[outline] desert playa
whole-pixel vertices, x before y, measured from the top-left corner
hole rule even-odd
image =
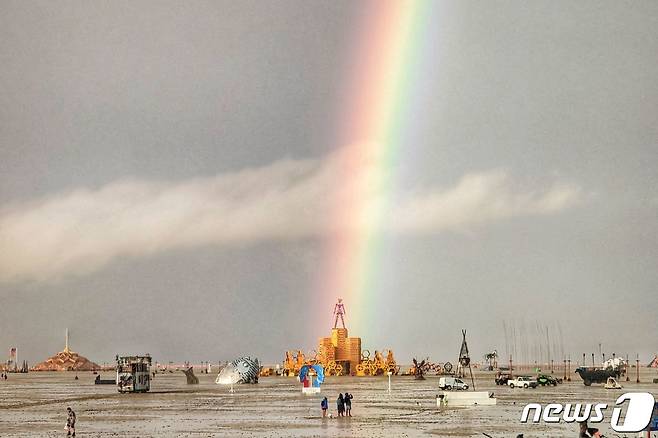
[[[149,394],[119,394],[114,385],[94,385],[92,372],[79,372],[77,381],[74,372],[46,372],[10,375],[8,380],[0,383],[0,429],[6,437],[63,436],[67,405],[73,407],[78,417],[78,435],[88,437],[286,437],[290,436],[311,437],[416,437],[425,436],[454,437],[484,437],[483,432],[495,437],[507,437],[522,433],[525,437],[576,436],[576,426],[562,423],[555,425],[522,425],[519,420],[524,405],[531,402],[548,403],[554,402],[613,403],[617,396],[626,391],[648,391],[658,398],[658,384],[651,383],[657,373],[655,369],[641,368],[641,383],[636,385],[633,370],[630,383],[622,380],[623,390],[605,390],[602,385],[584,386],[578,377],[555,387],[550,386],[533,389],[514,389],[495,385],[493,372],[476,371],[476,389],[494,391],[498,405],[440,409],[436,407],[435,397],[438,392],[438,377],[430,376],[424,381],[416,381],[410,376],[395,376],[392,380],[392,392],[387,392],[387,377],[328,377],[319,395],[303,396],[297,379],[290,377],[261,378],[257,385],[238,385],[232,395],[227,387],[215,385],[215,374],[201,374],[199,385],[187,385],[183,372],[156,375]],[[337,394],[346,391],[354,394],[352,418],[321,418],[320,401],[324,395],[330,399],[330,411],[335,416]],[[597,426],[606,436],[615,436],[607,420]],[[102,376],[108,379],[113,374],[108,372]]]

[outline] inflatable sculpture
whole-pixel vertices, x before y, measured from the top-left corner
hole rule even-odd
[[[318,364],[312,365],[303,365],[300,369],[299,376],[299,380],[302,384],[302,394],[310,394],[319,393],[321,385],[324,381],[324,370],[322,366]]]
[[[216,379],[216,384],[229,385],[244,383],[253,384],[258,383],[258,378],[260,370],[260,367],[258,359],[252,359],[249,357],[241,357],[228,364],[228,365],[221,370]]]

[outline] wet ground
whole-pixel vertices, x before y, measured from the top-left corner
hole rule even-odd
[[[577,437],[577,427],[572,424],[521,424],[519,420],[523,407],[529,402],[550,403],[613,403],[621,393],[635,391],[651,392],[658,400],[658,384],[650,383],[658,374],[656,370],[642,369],[641,383],[636,385],[634,369],[631,382],[622,381],[624,390],[605,390],[602,385],[584,386],[577,375],[572,382],[552,387],[542,387],[535,389],[513,389],[494,385],[493,373],[477,372],[476,389],[494,391],[499,403],[495,406],[438,409],[435,402],[439,377],[429,377],[424,382],[401,376],[392,378],[392,393],[388,393],[387,377],[329,377],[323,386],[321,395],[303,396],[295,379],[279,377],[262,378],[260,384],[235,386],[235,393],[214,383],[214,375],[200,374],[200,385],[187,385],[183,372],[157,375],[152,384],[152,392],[145,394],[118,394],[113,385],[94,385],[92,373],[78,373],[79,380],[74,380],[75,373],[51,373],[9,374],[9,380],[0,382],[0,437],[52,437],[65,435],[66,406],[71,406],[78,415],[78,436],[85,437],[406,437],[428,436],[449,437],[484,437],[483,432],[493,437],[514,437],[521,432],[526,437]],[[335,417],[335,397],[344,390],[353,393],[353,418],[322,418],[319,407],[322,396],[329,397],[331,410]],[[598,426],[606,436],[613,437],[609,412],[605,421]],[[111,378],[113,373],[103,373],[103,378]]]

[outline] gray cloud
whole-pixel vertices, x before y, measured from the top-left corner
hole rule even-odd
[[[5,206],[0,213],[0,281],[8,282],[23,279],[50,281],[69,275],[82,275],[98,270],[118,257],[144,257],[167,250],[205,245],[240,245],[266,240],[285,240],[311,237],[355,227],[370,227],[373,219],[369,213],[381,205],[379,225],[384,232],[411,234],[461,230],[510,217],[553,213],[568,207],[578,199],[580,191],[576,185],[559,182],[549,187],[533,188],[522,186],[502,170],[465,174],[453,187],[420,187],[395,195],[395,203],[385,203],[387,195],[376,182],[381,170],[372,157],[361,157],[356,161],[347,149],[321,159],[281,160],[265,166],[173,183],[128,179],[110,183],[96,190],[83,188],[34,201]],[[336,215],[331,205],[346,205],[345,214]],[[351,189],[336,192],[338,183]]]

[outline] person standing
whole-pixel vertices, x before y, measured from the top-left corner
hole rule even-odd
[[[602,436],[599,431],[598,429],[594,428],[589,428],[586,420],[579,423],[579,437],[586,438],[601,438]]]
[[[325,418],[327,414],[328,406],[328,401],[327,397],[324,397],[322,401],[321,400],[322,417]]]
[[[346,392],[344,396],[344,402],[347,416],[351,417],[351,401],[353,397],[352,394],[350,394]]]
[[[338,415],[339,417],[344,416],[344,410],[345,408],[343,395],[344,394],[340,393],[337,400],[337,407]]]
[[[71,407],[67,407],[67,413],[68,413],[66,425],[67,431],[67,437],[71,436],[75,438],[75,431],[76,415],[74,411],[73,411]]]

